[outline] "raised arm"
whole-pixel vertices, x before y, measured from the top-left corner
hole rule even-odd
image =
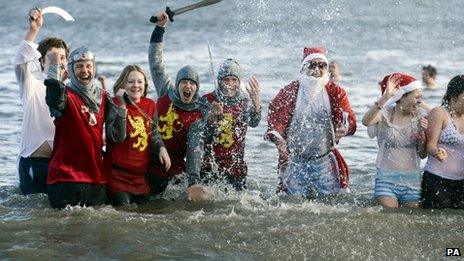
[[[43,79],[41,75],[42,71],[39,59],[41,55],[37,49],[38,45],[34,42],[43,24],[43,19],[40,11],[33,9],[30,13],[29,28],[24,39],[20,44],[16,53],[13,59],[13,63],[17,81],[20,87],[20,97],[25,101],[27,101],[29,96],[34,92],[35,86],[42,83]]]
[[[166,72],[166,67],[163,60],[163,35],[165,31],[165,27],[168,22],[168,17],[165,12],[161,12],[156,15],[158,17],[158,21],[156,26],[151,36],[148,54],[149,64],[151,74],[158,97],[158,98],[164,96],[167,92],[169,88],[174,88],[174,85],[170,79],[169,75]]]
[[[390,76],[387,82],[387,86],[384,92],[379,100],[375,102],[373,106],[369,108],[369,109],[363,117],[362,120],[362,124],[366,126],[374,125],[378,123],[380,120],[380,115],[379,113],[383,108],[389,99],[394,96],[395,93],[398,89],[399,84],[401,80],[401,76],[399,75],[394,75]]]
[[[258,81],[255,76],[252,76],[249,81],[247,88],[247,91],[250,97],[252,104],[253,105],[248,108],[246,115],[247,113],[247,124],[251,127],[257,127],[261,119],[261,114],[262,109],[261,102],[261,88]]]

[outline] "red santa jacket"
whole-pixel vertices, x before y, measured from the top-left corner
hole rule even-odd
[[[271,102],[269,106],[268,117],[268,129],[265,137],[275,141],[276,138],[272,131],[276,131],[278,133],[286,140],[288,131],[291,123],[296,103],[299,84],[298,80],[293,82],[281,89],[275,98]],[[343,122],[343,112],[347,112],[349,128],[348,127],[347,135],[353,135],[356,130],[356,117],[351,107],[345,90],[330,80],[325,87],[328,94],[331,110],[332,121],[335,127],[338,124]],[[344,159],[337,149],[333,149],[333,152],[336,158],[340,172],[340,176],[339,178],[342,188],[347,188],[349,183],[349,169]],[[283,163],[281,158],[279,160],[279,166]]]
[[[172,103],[168,95],[164,95],[163,97],[159,98],[157,103],[158,119],[158,130],[171,159],[171,168],[166,172],[163,165],[159,161],[159,159],[154,159],[150,165],[150,173],[168,179],[173,177],[176,175],[186,171],[185,160],[188,140],[188,136],[190,125],[202,117],[201,111],[197,110],[189,111],[180,109]]]

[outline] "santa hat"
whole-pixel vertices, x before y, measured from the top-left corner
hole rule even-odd
[[[387,86],[387,82],[390,77],[397,75],[401,77],[400,79],[399,87],[400,87],[393,97],[388,100],[385,106],[389,109],[393,108],[395,106],[396,102],[400,100],[404,94],[413,91],[417,89],[422,89],[422,83],[413,77],[409,75],[402,73],[394,73],[384,77],[382,81],[380,83],[381,91],[382,95],[385,91]]]
[[[328,63],[328,60],[325,54],[326,54],[326,52],[325,48],[321,47],[305,47],[303,51],[303,56],[301,64],[301,69],[303,69],[304,65],[310,61],[314,59],[319,58],[323,60],[327,63]]]

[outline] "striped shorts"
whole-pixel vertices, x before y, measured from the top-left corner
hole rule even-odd
[[[406,186],[396,184],[384,181],[376,177],[375,184],[375,192],[374,197],[376,198],[384,196],[395,198],[400,202],[404,203],[411,202],[419,201],[421,197],[421,190],[413,188]]]

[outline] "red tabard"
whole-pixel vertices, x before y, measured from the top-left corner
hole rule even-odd
[[[95,114],[96,124],[92,126],[89,122],[90,116],[89,110],[78,94],[67,88],[67,101],[66,108],[62,115],[54,120],[55,128],[54,146],[49,166],[47,183],[51,184],[67,182],[76,183],[105,184],[106,182],[101,151],[103,143],[103,139],[102,135],[103,131],[104,117],[107,98],[106,92],[102,92],[102,99],[99,113]]]
[[[105,156],[105,167],[107,175],[107,185],[110,193],[121,192],[126,192],[138,195],[149,193],[149,187],[146,179],[146,175],[148,170],[150,153],[150,144],[152,136],[152,125],[151,120],[156,111],[156,106],[153,100],[146,98],[142,98],[136,105],[150,117],[148,120],[134,105],[126,105],[128,112],[127,116],[126,137],[122,143],[116,143],[110,140],[107,141],[107,152]],[[114,97],[113,101],[118,104],[118,98]]]
[[[185,160],[188,138],[189,126],[203,116],[199,110],[187,111],[176,107],[171,101],[167,94],[166,95],[158,99],[157,103],[158,121],[158,129],[171,160],[171,168],[166,172],[163,165],[159,161],[159,159],[153,159],[151,163],[149,172],[154,175],[169,179],[186,171]]]
[[[211,146],[211,151],[220,172],[227,175],[236,176],[246,176],[247,172],[247,167],[244,159],[245,139],[247,131],[247,124],[243,119],[244,113],[247,113],[247,103],[245,99],[231,106],[224,106],[223,108],[224,116],[219,127],[219,136],[214,137],[213,144],[205,144],[205,147]],[[212,171],[211,158],[204,158],[202,169],[206,171]],[[210,102],[217,101],[213,93],[209,93],[203,96]]]

